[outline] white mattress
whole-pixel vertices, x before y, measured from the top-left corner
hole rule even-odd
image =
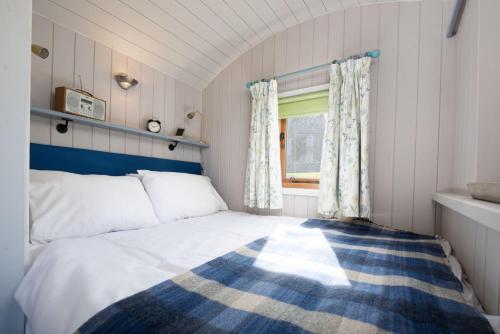
[[[305,219],[286,217],[268,217],[228,211],[198,218],[182,220],[146,229],[109,233],[90,238],[69,239],[56,241],[46,245],[33,247],[30,251],[32,265],[16,293],[16,298],[27,317],[30,331],[35,334],[42,333],[72,333],[96,313],[117,301],[148,288],[224,254],[256,239],[270,234],[280,225],[299,225]]]
[[[29,249],[32,265],[17,291],[16,297],[28,320],[28,330],[32,333],[72,333],[96,313],[115,302],[159,283],[233,250],[256,239],[269,235],[280,226],[297,226],[305,220],[301,218],[248,215],[250,214],[226,211],[209,216],[183,220],[147,229],[110,233],[90,238],[71,239],[56,241],[46,245],[34,245]],[[489,320],[496,333],[500,334],[500,317],[489,316]]]

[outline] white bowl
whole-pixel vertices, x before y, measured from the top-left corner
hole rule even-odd
[[[472,197],[476,199],[488,201],[500,204],[500,182],[475,182],[477,183],[472,183],[466,184],[469,190]]]

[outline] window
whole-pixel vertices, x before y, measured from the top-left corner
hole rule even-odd
[[[318,188],[319,180],[323,139],[326,122],[326,113],[328,106],[328,91],[320,91],[311,93],[284,97],[279,98],[280,137],[281,151],[281,163],[283,186],[289,188]]]

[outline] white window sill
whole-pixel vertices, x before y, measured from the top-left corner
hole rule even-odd
[[[283,188],[283,195],[289,195],[306,196],[317,197],[319,192],[318,189],[314,189],[296,188]]]

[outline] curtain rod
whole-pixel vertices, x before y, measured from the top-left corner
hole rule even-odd
[[[308,73],[317,71],[328,68],[331,64],[336,63],[341,63],[346,61],[350,59],[355,59],[367,56],[373,58],[378,58],[381,52],[378,48],[374,50],[368,51],[360,54],[354,55],[342,60],[334,60],[333,62],[315,66],[297,71],[275,76],[274,79],[279,80],[287,79],[293,77],[301,75]],[[267,81],[271,79],[262,79],[260,80],[247,82],[246,86],[248,89],[254,84],[263,81]]]

